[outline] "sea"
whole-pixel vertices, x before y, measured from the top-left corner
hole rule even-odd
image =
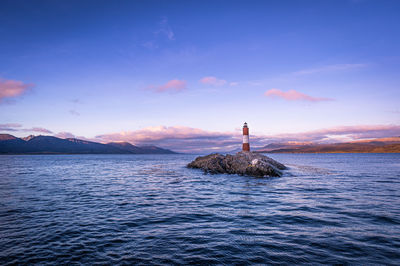
[[[400,265],[400,154],[268,154],[289,167],[282,177],[266,178],[220,174],[206,174],[202,171],[184,167],[197,155],[181,155],[0,155],[0,265],[94,265],[165,265],[196,264],[200,265],[305,264]]]

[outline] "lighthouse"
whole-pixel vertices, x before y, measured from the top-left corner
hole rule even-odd
[[[243,140],[242,151],[244,152],[248,152],[250,151],[249,136],[249,129],[246,122],[245,121],[243,128]]]

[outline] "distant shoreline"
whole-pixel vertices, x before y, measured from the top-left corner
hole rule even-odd
[[[256,151],[257,153],[274,154],[400,154],[400,152],[390,152],[392,151],[384,152],[343,152],[338,151],[336,152],[260,152]]]
[[[350,142],[334,143],[327,144],[319,143],[292,143],[288,142],[284,143],[272,143],[265,146],[256,150],[256,152],[267,153],[400,153],[400,137],[392,137],[388,138],[382,138]]]
[[[178,153],[174,152],[176,153],[0,153],[0,156],[5,155],[181,155],[185,153]]]
[[[0,156],[15,155],[205,155],[203,154],[180,153],[144,153],[140,154],[136,153],[137,154],[131,153],[0,153]],[[266,154],[400,154],[400,152],[261,152],[255,151],[255,153]],[[223,151],[222,154],[226,154]]]

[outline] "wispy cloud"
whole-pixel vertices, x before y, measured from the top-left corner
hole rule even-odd
[[[219,150],[234,147],[239,144],[241,140],[241,136],[237,133],[225,132],[211,132],[200,129],[181,126],[173,126],[169,127],[165,126],[158,126],[156,127],[149,127],[134,131],[127,131],[110,134],[107,134],[96,136],[96,140],[104,142],[119,141],[126,141],[138,145],[156,145],[162,147],[171,149],[182,152],[202,152],[206,150]]]
[[[143,42],[142,45],[144,47],[151,50],[158,48],[158,46],[155,41],[145,41],[147,42]]]
[[[40,127],[33,127],[31,128],[21,129],[21,131],[31,132],[44,133],[48,134],[52,134],[54,133],[50,130]]]
[[[162,17],[158,24],[157,30],[153,31],[153,36],[150,40],[146,40],[141,42],[141,46],[147,49],[152,50],[158,49],[166,39],[168,42],[176,40],[175,39],[175,34],[170,25],[167,17]]]
[[[162,34],[163,35],[169,40],[175,40],[175,35],[173,31],[168,22],[168,21],[167,17],[163,17],[160,22],[159,24],[160,28],[156,31],[156,35]]]
[[[77,136],[70,132],[60,132],[56,134],[54,134],[54,136],[59,138],[66,139],[70,138],[83,140],[88,141],[96,141],[96,140],[84,137],[85,136]]]
[[[17,123],[8,123],[6,124],[0,124],[0,131],[17,132],[34,132],[51,134],[54,133],[50,130],[46,129],[42,127],[36,127],[28,128],[24,128],[21,124]]]
[[[10,98],[14,98],[21,95],[30,89],[35,85],[31,84],[26,84],[21,81],[12,80],[8,80],[0,78],[0,103],[4,101],[4,99]]]
[[[60,132],[56,134],[53,136],[60,138],[66,139],[67,138],[75,138],[77,137],[73,134],[69,132]]]
[[[362,139],[379,138],[387,137],[400,136],[400,125],[358,125],[354,126],[341,126],[322,129],[298,133],[282,134],[266,137],[277,141],[301,141],[324,142],[336,142],[358,140]]]
[[[176,79],[172,80],[171,80],[164,84],[159,86],[149,85],[146,89],[152,90],[156,92],[162,93],[163,92],[180,92],[186,89],[187,89],[187,83],[185,80],[181,80]]]
[[[82,101],[80,99],[76,98],[72,99],[69,101],[74,104],[82,104]]]
[[[227,82],[226,80],[215,78],[217,77],[212,76],[208,76],[206,77],[202,77],[204,78],[200,79],[200,82],[204,84],[216,86],[222,86],[226,84]]]
[[[361,63],[357,64],[341,64],[327,65],[315,68],[305,69],[294,72],[292,73],[295,75],[308,75],[317,73],[328,72],[351,70],[363,68],[368,66],[368,64],[364,64]]]
[[[69,113],[74,116],[80,116],[80,113],[77,111],[72,109],[68,111],[70,112]]]
[[[19,129],[23,126],[21,124],[15,123],[7,123],[5,124],[0,124],[0,131],[16,131],[21,130]]]
[[[270,97],[276,97],[291,101],[298,101],[298,100],[314,102],[325,101],[329,101],[333,99],[327,98],[313,97],[297,91],[295,90],[289,90],[286,92],[283,91],[275,88],[268,90],[264,93],[265,96]]]

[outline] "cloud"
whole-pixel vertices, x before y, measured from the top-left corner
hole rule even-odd
[[[207,131],[200,129],[182,126],[169,126],[171,127],[163,126],[157,126],[153,127],[148,127],[135,131],[126,131],[119,133],[104,135],[96,136],[96,138],[102,138],[106,136],[112,139],[115,137],[118,138],[130,139],[134,138],[135,141],[143,142],[156,140],[177,138],[182,139],[186,139],[202,137],[217,136],[222,134]]]
[[[268,97],[277,97],[282,98],[286,100],[293,101],[301,100],[306,101],[316,102],[321,101],[329,101],[333,99],[328,98],[319,98],[310,96],[302,93],[295,90],[290,90],[286,92],[280,90],[275,88],[265,91],[264,95]]]
[[[237,82],[230,82],[229,85],[232,86],[236,86],[240,84]]]
[[[187,83],[185,80],[181,80],[175,79],[173,80],[171,80],[164,84],[160,86],[149,86],[145,89],[155,90],[153,91],[160,92],[180,92],[186,89],[187,89]]]
[[[21,124],[15,123],[8,123],[6,124],[0,124],[0,131],[16,131],[21,130],[19,129],[23,126]]]
[[[158,31],[156,31],[157,36],[158,35],[161,34],[165,36],[169,41],[175,40],[175,35],[170,26],[169,27],[168,19],[165,17],[163,17],[160,22],[159,25],[160,27]]]
[[[152,49],[151,50],[158,48],[158,45],[154,42],[156,41],[145,41],[147,42],[143,42],[142,45],[144,47],[148,49]]]
[[[200,153],[205,151],[220,150],[225,150],[228,148],[235,147],[241,143],[241,135],[237,133],[225,132],[211,132],[200,129],[181,126],[173,126],[169,127],[165,126],[158,126],[156,127],[149,127],[134,131],[128,131],[96,136],[97,141],[107,142],[116,141],[124,141],[132,143],[136,145],[154,145],[170,149],[181,152],[189,152]]]
[[[220,79],[215,78],[217,77],[212,76],[208,76],[206,77],[202,77],[204,78],[200,79],[200,82],[204,84],[216,86],[221,86],[226,84],[227,82],[226,80]]]
[[[36,132],[43,133],[52,134],[53,132],[47,129],[41,127],[23,128],[24,127],[20,124],[16,123],[9,123],[7,124],[0,124],[0,131],[4,131],[23,132]]]
[[[60,132],[56,134],[53,136],[60,138],[66,139],[67,138],[75,138],[77,137],[73,134],[69,132]]]
[[[96,143],[96,140],[84,137],[85,136],[79,136],[72,134],[74,133],[66,132],[60,132],[56,134],[53,136],[64,139],[69,139],[69,138],[82,140],[87,141],[93,142],[94,140]]]
[[[340,71],[358,69],[363,68],[368,66],[368,64],[337,64],[333,65],[329,65],[323,66],[317,68],[305,69],[294,72],[292,73],[295,75],[307,75],[324,72],[329,72]]]
[[[358,140],[399,136],[400,136],[400,125],[359,125],[355,126],[340,126],[309,131],[294,133],[284,133],[266,136],[258,136],[262,143],[299,142],[329,143],[342,142],[346,142]]]
[[[75,110],[69,110],[69,113],[72,115],[76,116],[80,116],[80,113]]]
[[[175,34],[169,24],[167,17],[162,17],[160,22],[158,24],[158,28],[157,30],[153,32],[154,37],[150,40],[146,40],[141,42],[141,46],[147,49],[152,50],[158,49],[165,42],[165,38],[168,42],[170,41],[174,41],[175,39]]]
[[[400,125],[358,125],[356,126],[341,126],[322,129],[300,133],[292,134],[281,134],[280,137],[293,139],[294,140],[303,140],[317,142],[322,142],[345,141],[349,141],[363,139],[378,138],[387,137],[400,136]]]
[[[21,131],[32,132],[44,133],[48,134],[52,134],[53,132],[47,129],[40,127],[31,127],[33,128],[21,129]]]
[[[82,104],[82,101],[80,99],[76,98],[72,99],[69,101],[72,102],[74,104]]]
[[[0,78],[0,104],[4,99],[9,98],[13,98],[21,95],[33,87],[33,84],[26,84],[21,81],[12,80],[8,80]]]

